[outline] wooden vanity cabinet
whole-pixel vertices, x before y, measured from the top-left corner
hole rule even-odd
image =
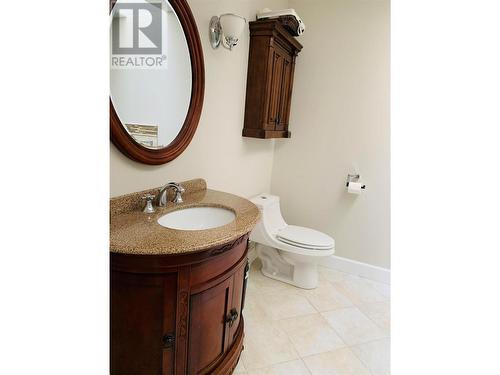
[[[248,234],[235,242],[195,254],[155,256],[111,254],[111,375],[231,374],[237,364],[243,345],[243,326],[242,311],[245,289],[245,277],[248,270],[247,251]]]
[[[250,22],[250,45],[248,67],[244,126],[242,135],[246,137],[265,138],[289,138],[291,134],[288,129],[291,99],[293,86],[293,80],[296,57],[302,48],[301,44],[287,31],[278,19],[272,20],[262,20]]]

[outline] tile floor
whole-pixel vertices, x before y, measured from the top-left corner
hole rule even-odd
[[[247,291],[244,313],[246,334],[243,353],[234,374],[247,375],[300,375],[304,374],[311,375],[388,375],[390,371],[390,286],[325,268],[320,267],[320,280],[318,288],[313,290],[303,290],[284,283],[267,278],[260,273],[261,263],[257,260],[252,264]]]

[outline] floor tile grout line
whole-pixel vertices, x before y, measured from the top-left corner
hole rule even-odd
[[[373,375],[373,373],[369,367],[363,360],[359,358],[353,350],[348,346],[344,346],[346,347],[342,347],[332,350],[326,352],[309,355],[301,358],[304,362],[306,364],[306,368],[310,371],[309,368],[304,360],[305,358],[317,356],[322,355],[328,353],[332,353],[336,351],[344,349],[348,349],[355,357],[357,359],[358,359],[368,372],[372,375]]]
[[[390,337],[382,337],[384,338],[375,339],[364,342],[359,343],[354,345],[348,346],[346,347],[353,348],[351,347],[356,347],[362,345],[368,344],[381,341],[388,340],[390,341]]]
[[[288,333],[280,327],[275,327],[284,333],[286,337],[288,342],[291,346],[297,358],[289,360],[277,362],[266,366],[252,369],[253,370],[257,370],[267,368],[276,365],[294,361],[302,358],[299,353],[292,341],[291,341]],[[272,320],[271,318],[271,322],[277,323],[281,320],[291,319],[296,317],[290,317],[292,318],[287,318],[276,320]],[[310,315],[315,315],[313,314],[307,314]],[[245,368],[246,370],[246,365]]]
[[[292,346],[299,358],[300,359],[302,359],[302,357],[299,352],[295,345],[291,339],[289,333],[282,329],[282,330],[285,334],[289,342]],[[311,316],[316,314],[308,314],[311,315]],[[287,320],[285,319],[280,319],[283,320]],[[286,319],[290,319],[292,318],[288,318]]]
[[[316,315],[318,314],[321,315],[321,313],[319,312],[315,312],[313,313],[309,313],[302,315],[294,316],[285,318],[281,318],[273,321],[277,322],[298,318],[300,317],[304,317]]]
[[[300,360],[303,358],[299,356],[297,358],[289,360],[277,362],[263,366],[264,367],[258,367],[251,369],[246,369],[246,372],[250,371],[259,370],[265,369],[276,365],[279,365],[295,361]],[[298,353],[297,354],[298,356]]]
[[[312,371],[311,370],[307,365],[303,358],[304,357],[300,357],[300,360],[303,364],[306,369],[310,375],[312,375]]]
[[[345,298],[354,306],[354,302],[346,296],[339,291],[338,290],[334,290],[338,293],[339,293]],[[304,295],[304,296],[315,309],[320,313],[323,312],[314,306],[314,305],[309,299],[307,295]],[[341,306],[335,309],[331,309],[327,310],[324,311],[331,311],[336,310],[341,308],[350,307],[348,306]],[[332,284],[331,286],[335,289]]]
[[[357,307],[359,310],[359,303],[357,303],[342,293],[343,292],[337,291],[339,293],[350,302],[351,302],[351,305],[339,307],[340,308],[325,310],[324,312],[328,311],[332,311],[337,310],[343,308]],[[385,301],[379,301],[382,302],[387,302]],[[377,303],[376,301],[375,303]]]
[[[345,346],[343,347],[349,347],[349,346],[339,332],[325,317],[321,314],[322,317],[327,323],[334,331],[340,339],[344,344]],[[331,311],[336,311],[334,310],[333,310]]]
[[[390,334],[387,335],[380,338],[379,339],[369,340],[365,342],[361,342],[354,345],[348,345],[334,326],[320,313],[325,320],[326,320],[329,325],[346,345],[346,347],[350,347],[378,340],[380,340],[388,338],[390,339]],[[385,329],[382,328],[378,325],[371,319],[364,314],[360,309],[355,306],[354,307],[371,322],[376,325],[376,327],[380,329],[384,335],[385,335]],[[330,312],[337,311],[340,309],[335,309],[337,310],[331,310],[327,312]],[[353,308],[353,307],[352,307],[348,307],[344,309]]]
[[[384,332],[385,334],[386,328],[382,327],[376,322],[361,310],[358,305],[354,305],[350,307],[345,307],[344,309],[352,308],[356,308],[358,311],[378,328]],[[324,312],[324,313],[337,311],[341,309],[335,309],[333,310],[329,310]],[[388,337],[390,337],[390,333],[389,332]]]
[[[361,306],[355,305],[356,308],[369,320],[373,323],[379,328],[383,331],[385,332],[387,328],[383,327],[379,324],[373,319],[365,313],[364,312],[360,307]],[[389,322],[389,324],[389,338],[390,336],[390,328],[391,326]],[[382,302],[374,302],[377,303],[384,303]],[[389,301],[388,301],[389,303],[391,302]],[[389,320],[390,322],[390,319]]]
[[[320,312],[320,315],[323,320],[335,333],[339,338],[344,345],[344,347],[348,347],[348,345],[339,333],[330,323]],[[331,310],[334,311],[336,310]]]
[[[261,370],[276,366],[276,365],[280,365],[297,361],[300,361],[304,366],[308,372],[308,373],[312,375],[312,373],[305,362],[303,361],[303,357],[298,356],[298,358],[290,360],[278,362],[264,366],[265,367],[260,367],[252,369],[249,370],[245,368],[245,371],[237,373],[235,374],[246,374],[250,371]]]
[[[352,302],[350,303],[356,304],[356,301],[354,301],[346,295],[342,292],[344,291],[338,289],[335,284],[339,282],[336,282],[334,283],[327,280],[336,291],[341,294],[350,301]],[[375,301],[372,303],[381,302],[385,302],[390,300],[390,297],[387,297],[383,295],[383,294],[376,290],[374,290],[382,299],[379,301]]]
[[[364,345],[366,344],[384,340],[389,339],[390,342],[390,337],[388,338],[384,338],[380,339],[372,340],[362,343],[351,346],[349,348],[355,357],[362,363],[363,363],[370,373],[371,374],[373,375],[373,372],[368,364],[360,357],[356,354],[356,351],[352,350],[352,348],[357,346]]]
[[[351,278],[360,280],[369,284],[371,284],[370,286],[375,289],[375,292],[382,296],[380,297],[387,298],[378,290],[377,290],[374,284],[379,284],[388,285],[390,288],[390,284],[386,284],[377,282],[354,274],[343,273],[346,275]],[[336,281],[332,281],[327,279],[325,281],[329,283],[333,286],[335,287],[335,284],[347,281],[344,275],[341,280]],[[336,271],[339,272],[341,271]]]
[[[390,287],[391,285],[391,283],[386,283],[370,279],[370,278],[352,273],[341,271],[337,269],[319,265],[317,266],[320,267],[324,269],[337,272],[343,275],[347,275],[353,277],[354,277],[365,280],[371,283],[375,283],[385,285]]]
[[[304,357],[300,355],[299,351],[292,340],[290,339],[290,335],[285,330],[281,330],[286,334],[288,341],[289,341],[299,357],[301,359]],[[346,343],[343,340],[338,334],[334,329],[334,331],[337,335],[344,345],[343,347],[347,347]],[[303,315],[304,316],[312,316],[318,314],[324,320],[325,320],[324,317],[321,316],[321,313],[317,313],[319,312],[313,314]],[[323,352],[319,353],[312,354],[310,355],[315,355],[320,354],[325,352]],[[293,319],[294,317],[293,318],[289,318],[281,319],[282,320]],[[326,322],[329,326],[328,322]]]

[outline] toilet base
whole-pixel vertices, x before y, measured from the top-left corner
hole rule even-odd
[[[260,244],[257,244],[256,248],[258,256],[262,262],[262,267],[261,271],[263,275],[276,280],[288,283],[297,287],[305,289],[313,289],[317,287],[318,283],[318,273],[317,264],[321,257],[311,257],[280,250]]]

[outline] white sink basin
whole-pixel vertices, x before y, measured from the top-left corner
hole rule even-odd
[[[232,211],[227,209],[216,207],[192,207],[174,211],[163,216],[158,219],[158,222],[161,226],[173,229],[182,230],[204,230],[219,227],[231,223],[235,218],[235,213]]]

